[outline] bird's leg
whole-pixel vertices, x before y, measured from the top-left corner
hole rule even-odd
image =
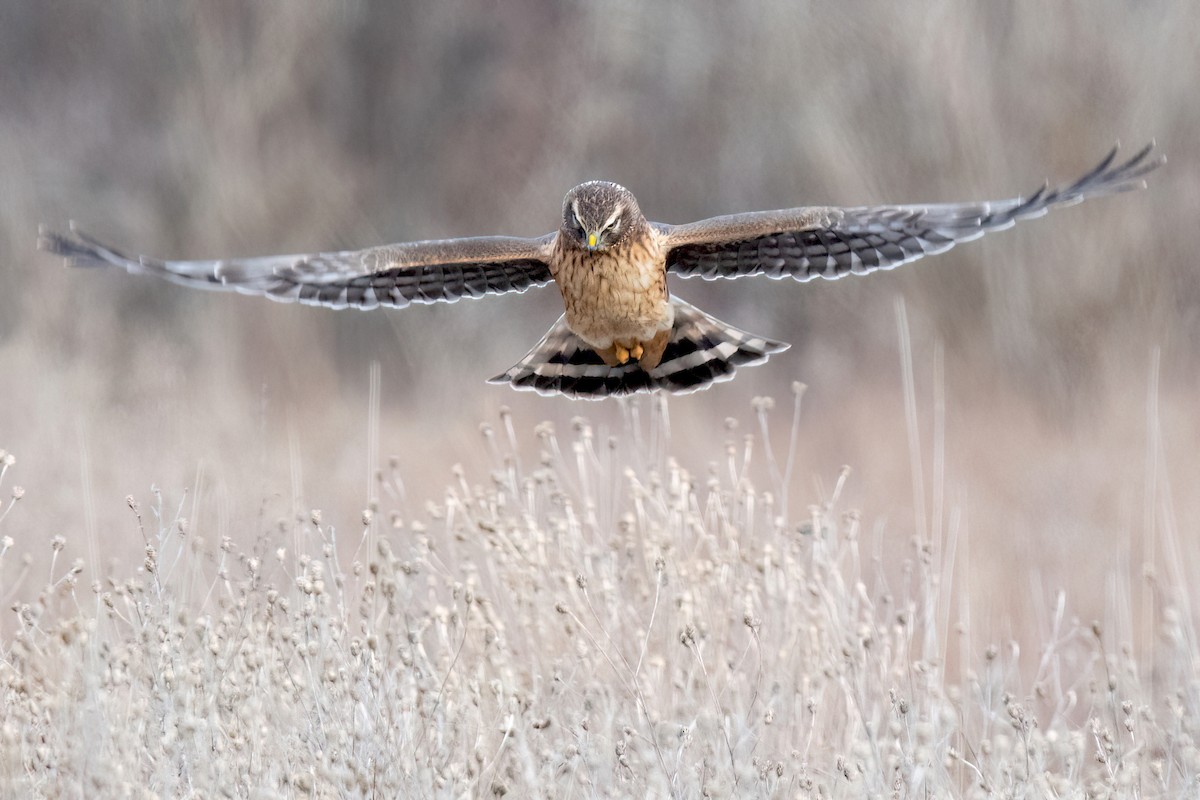
[[[614,340],[610,347],[596,349],[597,353],[607,366],[614,367],[620,366],[636,360],[643,369],[651,369],[658,364],[670,336],[670,330],[658,333],[650,342],[644,343],[635,339],[624,343]]]
[[[619,346],[615,341],[606,348],[595,348],[596,354],[600,356],[600,360],[605,362],[607,366],[614,367],[619,367],[625,363],[617,354],[617,349]]]
[[[639,343],[637,348],[638,352],[637,357],[640,367],[647,372],[658,366],[671,337],[672,329],[667,329],[658,332],[649,342]]]

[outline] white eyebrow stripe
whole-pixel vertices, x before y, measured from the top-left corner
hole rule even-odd
[[[609,217],[601,228],[601,230],[607,229],[624,211],[624,207],[622,205],[618,204],[615,211]]]
[[[573,216],[574,214],[574,221],[578,224],[582,225],[582,221],[580,217],[578,205],[578,198],[574,198],[571,205]]]

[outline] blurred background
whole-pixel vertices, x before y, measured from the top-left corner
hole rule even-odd
[[[674,223],[735,211],[812,204],[910,203],[1005,198],[1083,174],[1119,139],[1128,155],[1153,137],[1171,160],[1142,191],[1066,209],[895,272],[824,284],[675,281],[672,291],[734,325],[793,343],[793,349],[707,392],[670,400],[675,454],[698,474],[721,453],[727,416],[753,431],[752,397],[777,397],[776,451],[785,450],[792,381],[806,383],[792,508],[823,499],[844,463],[853,466],[846,499],[886,541],[907,544],[920,525],[918,509],[960,532],[960,579],[980,623],[1002,636],[1064,586],[1080,613],[1102,616],[1146,563],[1177,567],[1159,542],[1164,531],[1178,536],[1194,578],[1200,510],[1200,278],[1200,95],[1200,9],[1189,0],[1039,4],[962,3],[488,2],[263,2],[8,3],[0,7],[0,442],[18,458],[5,481],[27,489],[2,531],[33,552],[60,533],[78,556],[89,531],[109,555],[137,554],[142,544],[124,497],[149,501],[155,484],[209,535],[257,533],[271,520],[311,507],[352,531],[367,500],[374,455],[397,455],[414,513],[440,496],[457,462],[485,481],[479,425],[511,406],[522,446],[535,453],[534,424],[586,415],[607,431],[621,430],[619,407],[519,394],[483,381],[517,361],[562,311],[553,289],[445,306],[365,313],[288,306],[103,271],[70,270],[35,248],[37,225],[68,222],[135,253],[191,258],[356,248],[391,241],[500,233],[537,236],[556,228],[562,195],[583,179],[608,178],[630,187],[651,219]],[[922,483],[914,489],[896,302],[903,300],[911,344]],[[371,362],[382,368],[378,434],[369,442]]]

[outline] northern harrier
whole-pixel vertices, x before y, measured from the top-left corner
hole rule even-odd
[[[522,361],[491,381],[544,393],[593,398],[660,389],[683,394],[732,377],[737,365],[760,363],[788,346],[732,327],[667,293],[667,273],[713,279],[759,274],[802,281],[889,269],[1046,212],[1048,208],[1144,186],[1139,179],[1166,159],[1150,157],[1152,143],[1124,163],[1114,166],[1116,149],[1077,182],[1051,190],[1045,185],[1029,197],[993,202],[934,205],[799,208],[738,214],[679,225],[648,222],[630,191],[612,182],[595,181],[576,186],[565,197],[559,231],[539,238],[485,237],[393,244],[356,251],[224,260],[171,261],[128,257],[73,228],[73,237],[40,230],[39,246],[78,264],[113,264],[132,272],[154,274],[185,285],[263,295],[272,299],[339,308],[401,307],[524,290],[554,282],[563,297],[566,312]]]

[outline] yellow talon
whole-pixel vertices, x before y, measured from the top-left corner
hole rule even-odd
[[[625,364],[630,358],[630,351],[622,345],[614,342],[613,346],[616,358],[619,364]]]
[[[641,360],[644,351],[641,342],[635,342],[633,346],[629,351],[631,357],[636,360]]]

